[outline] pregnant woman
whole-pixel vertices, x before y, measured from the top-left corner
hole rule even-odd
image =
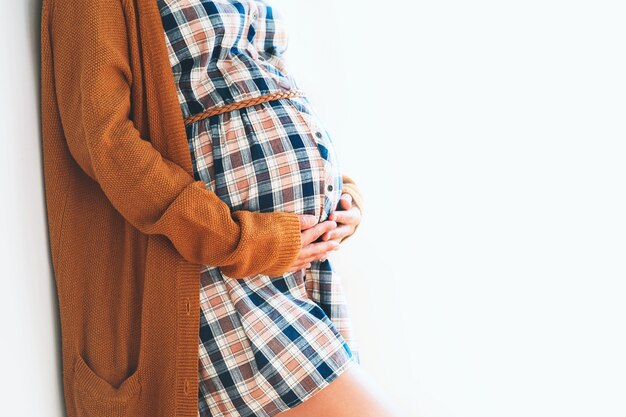
[[[397,416],[397,412],[379,386],[361,369],[358,350],[340,278],[328,255],[359,226],[361,200],[354,181],[342,173],[334,142],[286,65],[287,34],[280,13],[264,0],[152,0],[160,13],[159,28],[165,45],[192,164],[193,177],[233,213],[297,213],[301,223],[303,248],[295,262],[279,276],[260,269],[246,276],[230,275],[237,268],[205,263],[200,268],[197,417],[234,417],[273,416],[298,417]],[[130,416],[142,386],[148,395],[147,372],[138,372],[120,386],[109,385],[96,373],[97,354],[89,364],[84,352],[75,367],[77,386],[73,401],[80,416],[98,416],[102,406],[112,417]],[[100,147],[82,151],[76,140],[68,139],[74,157],[101,185],[113,203],[122,201],[107,184],[103,168],[90,165],[102,152]],[[61,97],[59,107],[69,109],[63,115],[65,127],[71,130],[92,123],[98,112],[87,112],[82,122],[70,122],[70,110],[78,101]],[[109,51],[97,49],[102,42],[95,42],[92,52],[103,63]],[[125,17],[130,35],[124,35],[128,42],[135,38],[132,17]],[[94,39],[103,39],[104,25],[96,24]],[[95,75],[74,80],[84,87]],[[257,235],[272,233],[258,222]],[[114,21],[114,15],[102,12],[101,20]],[[129,0],[123,2],[125,12],[132,16]],[[117,208],[131,219],[130,212],[119,203]],[[111,59],[119,65],[122,48]],[[188,394],[188,379],[183,380],[184,394]],[[178,237],[169,231],[176,247]],[[58,6],[56,12],[73,9]],[[82,100],[83,109],[92,102]],[[189,299],[184,304],[189,315]]]

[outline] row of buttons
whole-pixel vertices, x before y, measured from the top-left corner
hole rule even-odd
[[[183,384],[183,391],[186,395],[190,394],[189,390],[190,382],[188,378],[185,378]],[[185,297],[185,311],[186,315],[190,315],[191,311],[190,299],[187,297]]]
[[[322,212],[320,220],[326,220],[328,216],[338,204],[339,195],[341,180],[336,177],[339,175],[336,157],[332,140],[323,133],[323,129],[315,129],[315,137],[319,140],[318,143],[324,163],[324,173],[323,182],[325,189],[321,210]]]
[[[308,100],[304,98],[301,100],[295,98],[291,100],[299,115],[299,117],[306,126],[312,140],[317,147],[317,152],[320,158],[315,157],[317,166],[315,169],[319,170],[318,180],[319,182],[321,195],[317,196],[319,207],[319,221],[325,221],[329,215],[338,204],[339,194],[341,187],[341,180],[337,158],[334,148],[334,144],[322,125],[314,111],[310,107]]]
[[[316,137],[321,139],[323,136],[323,135],[320,131],[316,131],[315,133]],[[328,184],[326,189],[330,192],[334,191],[332,190],[334,189],[332,184]]]
[[[188,297],[186,297],[185,300],[185,307],[186,315],[190,315],[191,310],[190,307],[190,301]],[[189,393],[189,381],[186,377],[184,383],[184,393],[188,395]]]

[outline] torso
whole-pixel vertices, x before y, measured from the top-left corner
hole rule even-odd
[[[210,190],[215,192],[234,209],[261,211],[279,210],[315,215],[323,221],[337,205],[341,190],[341,179],[339,161],[331,138],[306,97],[283,99],[199,121],[187,127],[190,151],[193,158],[196,177],[205,181]],[[289,73],[283,55],[287,48],[288,41],[281,15],[265,1],[257,0],[238,1],[158,0],[163,17],[163,24],[169,39],[168,51],[177,86],[183,116],[188,117],[210,108],[270,93],[300,89],[294,77]],[[284,190],[291,184],[292,191],[271,199],[263,189],[269,182]]]
[[[286,273],[280,277],[261,275],[239,279],[228,278],[216,266],[206,265],[201,269],[201,321],[199,344],[199,416],[270,416],[295,405],[325,386],[358,357],[340,279],[331,261],[313,261],[311,267],[297,273]],[[314,215],[322,222],[337,208],[342,189],[340,164],[331,137],[305,96],[275,100],[219,114],[190,123],[186,128],[195,176],[233,209],[263,212],[282,211]],[[170,61],[184,119],[214,107],[270,93],[300,89],[284,60],[287,38],[281,16],[266,1],[157,0],[162,17]]]

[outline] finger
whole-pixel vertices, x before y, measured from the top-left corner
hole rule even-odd
[[[331,240],[331,241],[311,243],[303,248],[300,253],[300,257],[306,260],[312,259],[321,254],[323,254],[332,250],[338,249],[339,245],[337,241]]]
[[[339,223],[338,224],[337,228],[331,230],[324,233],[321,238],[322,241],[327,241],[339,238],[343,238],[343,237],[348,235],[355,226],[351,224],[347,224]]]
[[[310,258],[309,260],[309,264],[310,263],[317,261],[323,261],[329,258],[330,254],[333,251],[327,251],[329,252],[322,253]]]
[[[310,228],[317,224],[318,220],[316,216],[312,215],[299,215],[300,225],[300,230],[305,230]]]
[[[302,232],[303,247],[313,242],[326,232],[333,229],[337,226],[337,222],[330,220],[326,220],[326,221],[319,223],[312,227]]]
[[[332,241],[337,242],[338,245],[336,249],[333,250],[339,250],[341,242],[341,240],[345,237],[343,236],[334,236],[334,235],[329,239],[325,241]]]
[[[348,193],[343,193],[340,197],[336,206],[336,210],[346,210],[346,206],[348,209],[351,204],[351,197]]]
[[[340,201],[343,205],[346,210],[349,210],[352,206],[352,198],[351,194],[347,193],[343,193],[340,198]]]
[[[320,247],[310,256],[314,259],[318,259],[322,256],[328,256],[329,253],[340,249],[339,241],[335,240],[329,240],[331,241],[323,242],[317,242],[320,243],[326,243],[330,244],[328,246]],[[308,259],[309,262],[312,259]]]
[[[348,210],[342,211],[336,211],[330,214],[328,219],[335,221],[339,224],[359,224],[359,214],[357,213],[358,209],[354,206]]]
[[[334,221],[338,223],[344,223],[348,220],[348,216],[350,215],[349,211],[343,210],[339,211],[335,211],[330,214],[328,218],[329,219]]]
[[[330,241],[335,240],[341,243],[340,241],[354,233],[355,229],[354,225],[341,225],[335,229],[325,234],[324,241]]]

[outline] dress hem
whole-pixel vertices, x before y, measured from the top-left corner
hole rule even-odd
[[[325,382],[317,386],[312,390],[307,393],[307,395],[292,402],[287,404],[288,408],[278,413],[271,416],[273,417],[283,412],[287,411],[294,408],[303,403],[328,386],[333,382],[341,375],[352,366],[356,366],[360,364],[353,359],[353,355],[349,355],[344,363],[339,367],[329,376],[324,380]]]

